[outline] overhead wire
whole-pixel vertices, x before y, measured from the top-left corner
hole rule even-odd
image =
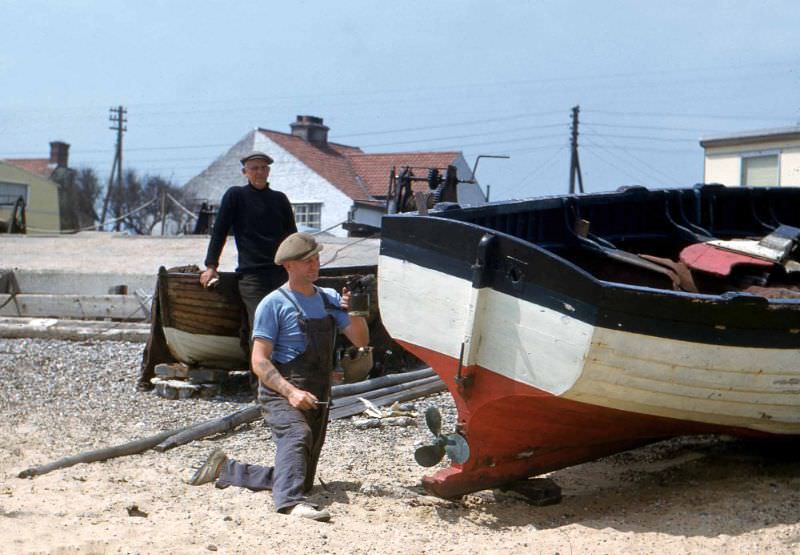
[[[717,129],[693,128],[647,125],[632,125],[613,123],[590,121],[592,120],[586,121],[585,119],[581,119],[580,126],[597,127],[603,127],[627,129],[658,130],[673,131],[684,131],[704,133],[705,132],[721,132],[722,130]]]
[[[615,138],[615,135],[603,133],[594,133],[589,137],[603,139],[607,144],[600,144],[593,141],[584,141],[591,145],[595,146],[604,150],[613,156],[620,156],[610,149],[622,150],[626,155],[652,170],[659,171],[660,173],[660,170],[646,162],[629,151],[630,147],[622,144],[618,141],[608,140]],[[664,173],[661,174],[671,180],[678,181],[671,176]]]
[[[620,167],[615,163],[610,161],[596,151],[594,150],[587,150],[586,152],[599,159],[608,165],[629,177],[634,180],[637,184],[641,184],[641,175],[635,175],[632,173],[630,173],[628,169]],[[647,177],[644,181],[645,185],[648,181]]]
[[[786,121],[797,117],[797,115],[791,116],[781,116],[759,115],[753,114],[743,115],[699,113],[693,113],[687,112],[683,113],[675,112],[653,112],[631,111],[618,111],[598,109],[591,111],[598,114],[632,117],[663,117],[686,118],[700,118],[738,120],[775,120]]]
[[[664,185],[675,184],[681,181],[667,175],[659,169],[645,162],[630,152],[620,147],[630,159],[624,159],[622,156],[602,145],[591,141],[585,141],[583,146],[587,146],[597,148],[605,152],[613,158],[623,163],[631,164],[631,160],[637,163],[652,175],[654,173],[659,175],[653,176],[653,179]]]
[[[685,143],[691,141],[699,141],[699,138],[690,138],[662,137],[642,135],[624,135],[609,133],[599,133],[592,131],[581,131],[581,135],[598,136],[606,137],[610,138],[642,140],[662,142],[678,142]]]
[[[568,145],[562,145],[557,151],[542,164],[532,170],[521,179],[517,184],[512,187],[512,190],[517,190],[525,183],[530,179],[539,174],[546,168],[552,165],[558,157],[558,155],[568,147]]]

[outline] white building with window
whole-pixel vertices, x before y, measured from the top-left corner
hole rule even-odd
[[[296,121],[290,124],[291,133],[258,128],[248,133],[202,172],[187,182],[184,188],[192,209],[197,211],[202,203],[218,206],[223,194],[230,186],[246,184],[239,160],[244,154],[253,150],[263,151],[274,159],[269,178],[270,186],[286,194],[292,204],[298,229],[314,231],[327,230],[333,235],[346,236],[348,232],[339,225],[348,220],[348,214],[357,203],[382,204],[388,189],[390,170],[404,166],[437,168],[443,171],[450,165],[456,166],[460,179],[472,179],[471,170],[460,152],[412,152],[369,154],[356,147],[328,141],[328,127],[323,124],[322,118],[311,116],[297,116]]]
[[[800,126],[784,128],[752,131],[707,138],[700,141],[700,145],[705,149],[704,166],[704,183],[719,183],[729,186],[800,186]]]

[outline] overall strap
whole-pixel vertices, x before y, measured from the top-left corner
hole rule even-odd
[[[341,306],[334,305],[330,300],[328,296],[320,292],[323,302],[324,307],[328,310],[332,310],[345,311]],[[315,288],[316,290],[316,285]]]
[[[293,306],[295,310],[298,315],[298,318],[302,318],[304,320],[308,320],[305,314],[297,303],[286,291],[282,285],[278,290]]]
[[[316,294],[319,294],[323,302],[323,306],[327,311],[332,310],[345,311],[341,306],[334,305],[330,300],[327,295],[321,293],[318,287],[314,285],[314,290]],[[295,300],[287,293],[287,292],[282,285],[278,290],[294,307],[297,313],[305,319],[309,319],[307,317]]]

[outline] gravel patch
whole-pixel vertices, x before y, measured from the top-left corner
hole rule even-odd
[[[251,405],[252,395],[246,387],[226,388],[220,395],[207,399],[166,400],[150,392],[137,391],[135,385],[140,369],[143,347],[141,343],[103,341],[78,342],[36,339],[0,339],[0,373],[3,377],[3,386],[0,390],[1,415],[9,425],[24,430],[36,430],[37,438],[52,446],[52,460],[82,451],[125,442],[229,414]],[[456,410],[449,394],[438,394],[410,404],[419,414],[410,426],[386,426],[375,429],[357,429],[359,418],[340,419],[330,422],[323,459],[337,453],[342,453],[341,467],[361,472],[377,465],[372,457],[376,452],[385,454],[381,466],[387,467],[397,460],[398,446],[404,446],[412,458],[414,446],[428,441],[431,437],[424,422],[424,409],[431,404],[438,406],[442,412],[444,430],[454,429]],[[213,440],[236,458],[250,462],[270,462],[274,454],[269,428],[261,421],[257,421]],[[198,450],[207,449],[212,440],[202,440],[170,451],[170,458],[197,463]]]

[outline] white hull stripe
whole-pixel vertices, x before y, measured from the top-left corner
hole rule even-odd
[[[163,328],[168,349],[176,359],[183,363],[230,369],[241,367],[242,360],[247,358],[243,352],[238,338],[199,334],[194,334],[169,327]]]
[[[601,406],[659,416],[782,433],[800,431],[800,358],[798,350],[724,346],[677,340],[597,327],[535,304],[489,289],[483,289],[472,331],[474,363],[520,383],[570,399]],[[393,337],[458,359],[462,342],[469,336],[468,306],[473,291],[469,281],[391,257],[381,256],[378,287],[383,323]]]

